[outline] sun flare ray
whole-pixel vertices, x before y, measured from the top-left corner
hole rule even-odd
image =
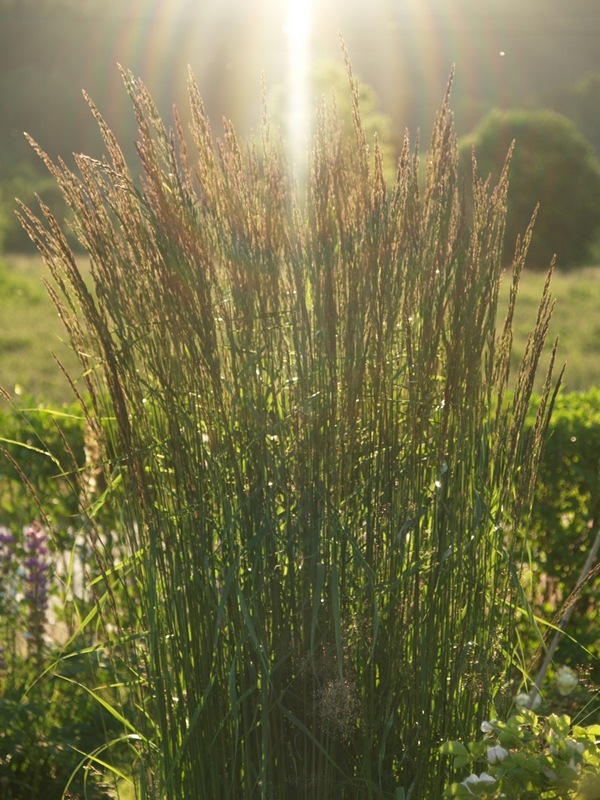
[[[300,169],[303,162],[308,131],[310,97],[309,80],[310,31],[311,9],[310,0],[287,0],[285,30],[287,38],[287,62],[286,131],[290,157],[296,169]]]

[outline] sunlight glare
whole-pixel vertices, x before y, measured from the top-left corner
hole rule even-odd
[[[309,87],[309,65],[311,0],[287,0],[285,33],[287,37],[288,69],[286,92],[287,137],[291,160],[297,170],[303,167],[308,131],[310,94]]]

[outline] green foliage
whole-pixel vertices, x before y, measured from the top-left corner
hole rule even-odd
[[[506,722],[495,719],[481,723],[485,738],[463,744],[458,741],[447,742],[439,749],[443,755],[450,756],[456,771],[463,772],[467,766],[474,771],[460,783],[456,782],[447,786],[442,797],[470,798],[474,797],[503,798],[507,800],[536,800],[541,797],[556,800],[593,800],[599,796],[600,758],[597,741],[600,734],[600,725],[575,725],[567,715],[540,716],[528,709],[522,709],[512,714]]]
[[[79,503],[78,494],[79,472],[85,466],[84,431],[84,419],[79,405],[74,403],[59,410],[33,405],[29,408],[25,402],[21,408],[0,408],[0,525],[17,532],[42,514],[49,524],[65,536],[79,521]]]
[[[131,668],[118,670],[114,644],[110,654],[101,637],[108,635],[99,621],[109,583],[113,605],[122,594],[111,570],[117,549],[109,530],[103,533],[99,525],[103,503],[92,481],[96,471],[91,461],[92,450],[80,419],[66,409],[60,412],[35,407],[1,414],[0,429],[13,438],[1,438],[0,555],[0,795],[9,800],[44,797],[53,800],[65,797],[99,799],[114,797],[115,776],[131,781],[118,765],[131,766],[133,740],[122,712],[114,709],[124,705]],[[86,469],[65,477],[58,463],[73,463],[85,449]],[[82,492],[97,508],[94,526],[79,513]],[[54,528],[32,522],[37,514]],[[130,622],[126,613],[122,615],[123,626]],[[24,520],[28,521],[25,531],[20,530]]]
[[[3,799],[12,800],[30,800],[37,797],[46,800],[62,800],[67,785],[71,793],[69,797],[107,800],[115,796],[103,770],[84,757],[122,732],[111,716],[83,687],[83,682],[113,683],[114,674],[109,664],[102,660],[101,651],[66,658],[53,675],[39,679],[23,661],[10,663],[10,675],[0,674],[0,785]]]
[[[589,144],[571,121],[555,112],[542,110],[493,110],[471,135],[461,140],[460,148],[463,175],[471,169],[471,152],[474,147],[479,170],[483,175],[492,174],[496,180],[502,169],[512,142],[516,142],[510,162],[509,177],[511,193],[506,225],[507,261],[516,237],[523,234],[538,202],[540,206],[528,259],[535,267],[545,269],[557,253],[559,268],[569,268],[585,262],[597,237],[600,226],[600,166]]]
[[[496,331],[506,193],[505,175],[494,191],[476,180],[473,225],[466,225],[458,178],[456,140],[447,104],[435,124],[424,191],[419,184],[419,163],[406,141],[396,185],[387,190],[380,156],[372,160],[360,121],[359,87],[352,81],[353,135],[346,136],[336,115],[322,114],[310,153],[309,181],[301,189],[290,184],[285,156],[264,129],[260,144],[244,149],[227,123],[223,141],[214,142],[196,85],[190,85],[194,148],[192,157],[179,130],[168,134],[143,84],[125,75],[138,120],[143,180],[135,183],[114,137],[97,114],[109,153],[103,162],[77,156],[77,173],[46,160],[75,215],[78,236],[91,255],[92,292],[51,215],[24,213],[24,222],[43,255],[58,289],[55,298],[86,375],[90,412],[109,473],[121,479],[124,565],[104,578],[126,576],[133,588],[129,625],[118,643],[135,672],[139,729],[154,723],[151,742],[141,745],[141,795],[154,797],[315,798],[435,797],[444,786],[435,750],[438,741],[476,730],[495,695],[499,696],[512,661],[517,543],[508,533],[530,506],[552,387],[549,380],[535,428],[525,437],[524,426],[533,380],[548,328],[551,305],[547,286],[512,396],[507,395],[512,314],[525,248],[516,255],[506,328]],[[100,424],[107,416],[115,420],[111,432]]]
[[[574,393],[558,396],[543,453],[532,516],[526,535],[532,573],[531,580],[534,605],[542,618],[552,617],[557,608],[564,602],[574,589],[600,526],[600,390],[596,389],[584,394]],[[576,643],[565,638],[559,652],[561,660],[573,663],[581,662],[583,654],[579,648],[582,644],[600,660],[600,644],[598,640],[597,582],[592,581],[583,587],[576,601],[575,611],[569,624],[569,633]]]
[[[588,550],[593,533],[600,525],[600,388],[588,392],[558,395],[541,466],[537,505],[532,521],[540,536],[545,535],[540,544],[543,551],[555,551],[555,556],[545,564],[551,575],[566,583],[582,565],[581,558]]]

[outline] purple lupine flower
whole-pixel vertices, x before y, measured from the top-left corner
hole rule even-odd
[[[25,544],[26,556],[23,562],[25,587],[24,598],[28,607],[28,652],[40,661],[43,648],[48,600],[49,565],[46,531],[40,523],[34,523],[25,530]]]
[[[6,620],[9,629],[11,616],[10,601],[13,588],[9,581],[10,572],[14,570],[16,564],[15,553],[15,538],[11,531],[5,528],[0,528],[0,616]],[[7,667],[6,658],[5,633],[3,630],[2,641],[0,648],[0,673],[3,673]]]

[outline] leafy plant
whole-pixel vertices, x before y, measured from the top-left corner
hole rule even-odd
[[[3,582],[0,597],[0,795],[8,800],[43,798],[60,800],[69,785],[72,797],[86,797],[92,800],[115,797],[105,777],[112,770],[107,760],[101,763],[88,756],[111,739],[115,741],[110,761],[118,764],[127,750],[127,740],[122,738],[122,727],[110,712],[110,702],[117,694],[122,680],[96,638],[90,636],[92,625],[82,626],[78,636],[73,636],[67,648],[51,637],[51,628],[56,625],[56,618],[50,619],[60,595],[46,531],[37,523],[25,529],[23,541],[5,529],[0,531],[0,574]],[[94,643],[85,647],[86,639]]]
[[[2,694],[0,698],[0,784],[4,797],[11,800],[27,800],[44,797],[48,800],[62,800],[68,786],[72,798],[88,798],[92,800],[107,800],[114,797],[114,784],[108,770],[85,756],[107,742],[120,736],[121,730],[109,713],[80,685],[64,682],[58,677],[47,678],[30,685],[35,675],[23,664],[13,666],[17,671],[18,679],[12,681],[2,680]],[[79,681],[90,682],[91,677],[96,681],[112,677],[112,671],[102,667],[102,663],[90,664],[81,656]],[[119,754],[114,747],[111,759],[118,764]],[[73,662],[67,662],[73,674]]]
[[[540,798],[592,800],[600,796],[600,757],[598,747],[599,725],[575,725],[567,715],[540,716],[530,709],[521,709],[511,715],[505,723],[498,720],[484,721],[481,727],[484,737],[465,746],[457,741],[445,743],[440,750],[442,754],[451,756],[456,770],[485,768],[479,774],[472,772],[462,781],[453,783],[444,790],[443,797],[470,798],[474,797],[503,798],[510,800],[536,800]]]
[[[531,601],[540,617],[551,619],[573,590],[600,528],[600,390],[594,389],[587,393],[562,394],[557,398],[543,453],[531,519],[527,531],[528,563],[530,567]],[[593,657],[592,670],[597,681],[600,655],[598,639],[597,582],[592,580],[585,584],[574,600],[575,608],[569,624],[570,637],[565,637],[559,651],[560,659],[574,665],[582,661],[584,646]]]
[[[0,453],[0,524],[17,533],[32,520],[43,515],[50,526],[63,533],[65,546],[69,547],[67,532],[78,526],[80,513],[78,491],[79,478],[85,467],[85,421],[78,402],[61,408],[51,408],[41,404],[28,403],[24,397],[22,405],[0,409]]]

